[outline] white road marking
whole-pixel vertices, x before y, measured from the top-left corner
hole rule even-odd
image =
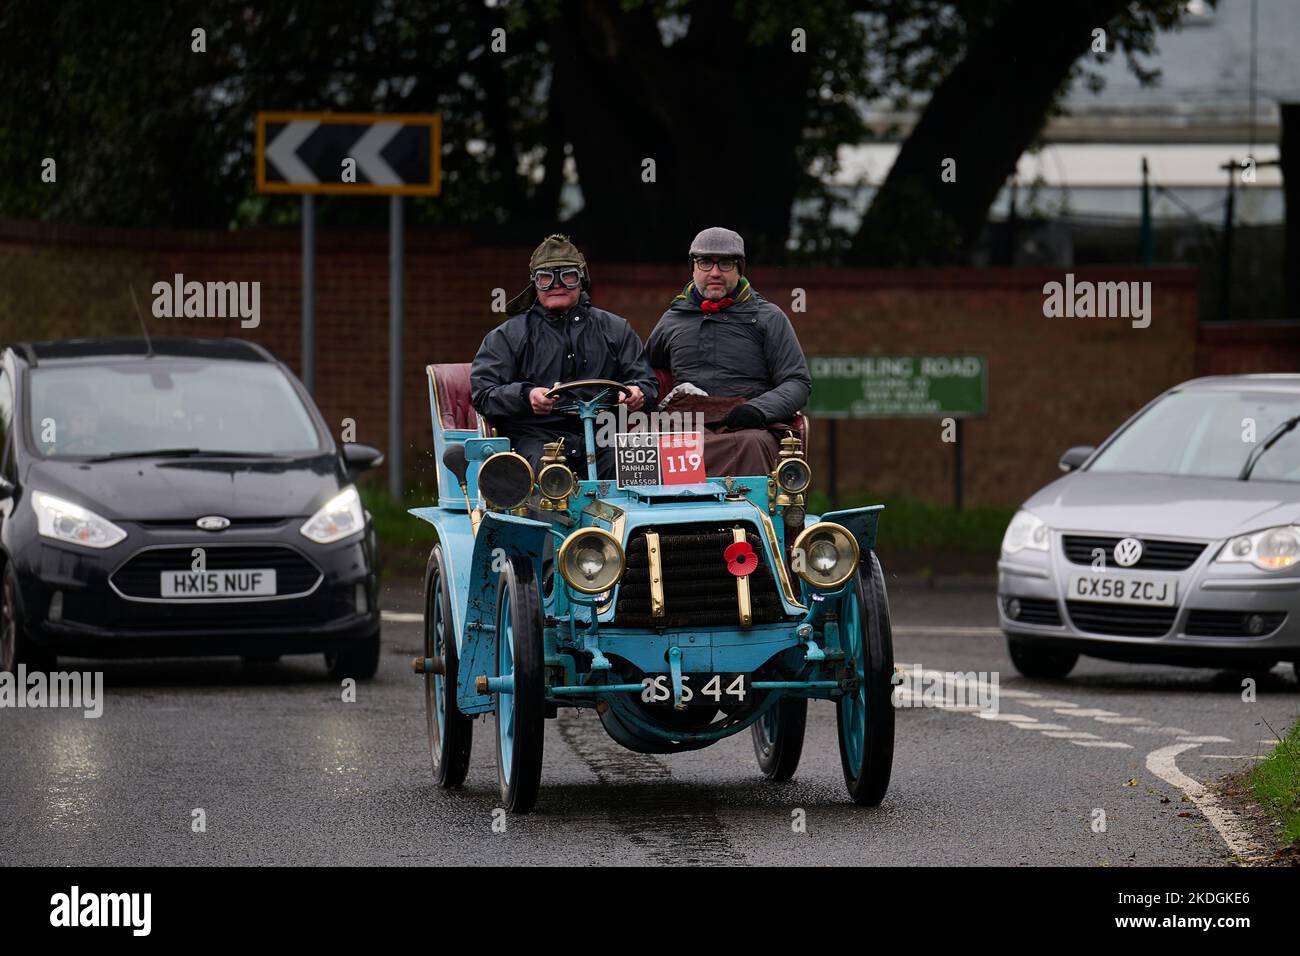
[[[1086,732],[1078,731],[1049,731],[1043,733],[1043,736],[1054,738],[1071,739],[1087,739],[1096,740],[1100,739],[1098,735]]]
[[[1032,701],[1027,700],[1023,703],[1027,706],[1048,708],[1059,707],[1071,707],[1075,705],[1068,701],[1056,699],[1043,699]]]
[[[1232,742],[1232,739],[1220,736],[1201,736],[1183,735],[1179,737],[1180,741],[1192,743],[1211,743]]]
[[[1013,723],[1013,725],[1024,729],[1032,729],[1040,731],[1064,731],[1072,729],[1066,725],[1053,723],[1034,722],[1032,723]]]
[[[1215,828],[1234,854],[1249,861],[1257,861],[1263,856],[1263,850],[1241,826],[1236,815],[1220,804],[1217,797],[1202,784],[1181,772],[1176,765],[1176,757],[1183,752],[1198,747],[1200,743],[1182,742],[1160,748],[1148,753],[1146,763],[1148,770],[1161,779],[1182,791],[1196,805]]]
[[[1116,712],[1094,708],[1083,708],[1073,705],[1072,706],[1063,708],[1056,708],[1054,712],[1067,716],[1092,717],[1097,718],[1119,716]]]
[[[423,621],[423,615],[419,613],[388,611],[386,610],[381,612],[381,620],[394,623],[414,623]]]
[[[1095,719],[1103,723],[1125,725],[1150,725],[1154,723],[1146,718],[1115,716],[1098,716]]]
[[[1131,745],[1123,742],[1098,740],[1099,741],[1089,741],[1073,739],[1069,742],[1075,745],[1087,747],[1095,747],[1117,749],[1133,749]]]

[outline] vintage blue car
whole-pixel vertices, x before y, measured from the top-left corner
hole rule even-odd
[[[595,461],[588,459],[585,479],[573,474],[558,445],[549,445],[539,473],[475,414],[469,400],[469,365],[432,365],[428,371],[439,488],[437,505],[411,510],[438,530],[425,577],[424,654],[412,667],[425,676],[428,737],[435,780],[441,787],[461,786],[467,774],[474,717],[493,712],[501,796],[509,813],[531,811],[539,794],[545,723],[563,707],[593,708],[612,739],[634,751],[659,754],[703,748],[750,726],[760,769],[772,781],[790,780],[800,760],[809,698],[835,700],[843,777],[856,804],[877,805],[887,791],[893,756],[893,654],[885,583],[873,547],[881,505],[810,517],[804,508],[811,475],[795,428],[782,441],[781,458],[771,475],[724,476],[688,484],[626,484],[596,479]],[[556,409],[581,417],[591,449],[597,412],[615,406],[622,383],[590,380],[555,385]]]

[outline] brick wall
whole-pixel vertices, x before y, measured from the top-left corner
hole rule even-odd
[[[966,499],[969,504],[1014,504],[1055,474],[1058,454],[1071,444],[1094,443],[1159,390],[1192,376],[1207,363],[1198,357],[1195,271],[1182,269],[1073,269],[1077,280],[1153,282],[1153,324],[1140,331],[1121,319],[1046,319],[1042,313],[1044,282],[1062,280],[1064,271],[1035,269],[870,270],[770,268],[755,264],[749,276],[758,290],[788,311],[794,287],[806,290],[808,311],[790,316],[807,354],[977,353],[989,358],[989,414],[965,424]],[[268,347],[297,370],[300,358],[300,263],[296,230],[250,230],[232,233],[91,229],[0,220],[0,341],[94,334],[136,334],[138,327],[126,287],[133,282],[153,333],[245,336]],[[523,285],[529,249],[481,245],[458,231],[409,233],[406,262],[405,434],[412,479],[429,481],[429,417],[423,368],[429,362],[468,361],[499,315],[490,312],[491,289],[502,286],[511,296]],[[322,233],[317,238],[317,393],[322,412],[336,430],[346,416],[357,420],[359,441],[387,445],[387,238],[385,232]],[[951,493],[952,448],[940,442],[940,424],[932,419],[840,422],[840,490],[867,488],[880,495],[948,501]],[[261,281],[261,328],[241,331],[236,320],[152,319],[150,286],[179,271],[189,280]],[[593,259],[595,303],[627,317],[644,339],[686,276],[685,265],[611,265]],[[825,422],[812,423],[814,472],[826,461]],[[1248,348],[1234,362],[1250,364]]]

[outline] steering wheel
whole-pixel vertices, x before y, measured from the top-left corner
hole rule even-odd
[[[578,399],[575,395],[573,402],[564,406],[556,405],[551,410],[556,413],[582,415],[585,407],[589,409],[612,407],[613,403],[603,401],[611,389],[616,390],[621,395],[631,395],[631,387],[616,381],[600,379],[586,379],[556,384],[545,394],[548,399],[553,399],[579,388],[588,387],[598,387],[602,389],[593,398],[586,400]]]

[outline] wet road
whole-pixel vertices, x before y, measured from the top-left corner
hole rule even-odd
[[[766,784],[758,774],[748,732],[701,751],[668,757],[631,754],[608,739],[591,711],[548,722],[542,795],[535,814],[493,827],[498,798],[489,719],[479,721],[467,786],[451,793],[433,788],[428,772],[421,683],[407,663],[421,647],[418,594],[390,588],[381,673],[347,702],[316,656],[252,666],[229,660],[105,663],[104,716],[86,720],[79,711],[0,709],[0,864],[246,864],[649,863],[1214,865],[1252,854],[1251,837],[1199,786],[1256,760],[1298,715],[1300,693],[1289,665],[1261,678],[1255,702],[1242,701],[1241,674],[1084,660],[1064,684],[1025,680],[1014,673],[997,633],[991,591],[894,588],[895,653],[918,695],[932,672],[981,672],[1001,690],[997,715],[934,705],[900,709],[892,785],[882,807],[862,810],[847,803],[841,780],[833,705],[813,702],[800,773],[787,784]],[[60,668],[89,668],[91,663],[67,661]]]

